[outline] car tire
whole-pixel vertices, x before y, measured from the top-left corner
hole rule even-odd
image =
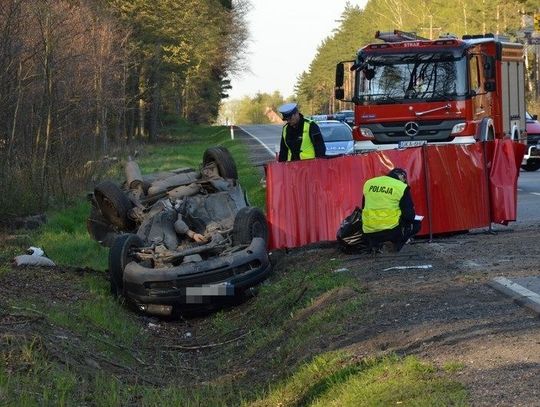
[[[234,245],[241,245],[250,244],[254,237],[258,237],[263,238],[267,243],[268,239],[268,227],[265,215],[263,213],[260,209],[252,207],[244,207],[236,214],[233,227],[233,233],[232,237]]]
[[[128,216],[129,212],[132,207],[132,203],[123,191],[115,184],[109,181],[103,181],[96,186],[94,192],[95,201],[104,218],[108,220],[114,226],[123,231],[129,231],[133,226],[133,221]]]
[[[203,155],[203,167],[209,164],[214,161],[221,177],[231,179],[238,179],[238,175],[237,168],[235,162],[230,153],[226,148],[221,146],[208,148]]]
[[[538,171],[536,170],[540,169],[540,161],[536,161],[534,162],[528,163],[524,165],[521,166],[521,168],[528,172]]]
[[[123,275],[125,266],[133,259],[130,253],[132,249],[140,247],[144,244],[143,243],[140,237],[134,234],[123,234],[116,238],[109,252],[109,272],[111,293],[117,297],[123,295]]]

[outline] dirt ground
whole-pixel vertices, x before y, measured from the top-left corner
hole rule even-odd
[[[459,378],[471,391],[473,406],[540,406],[538,382],[540,375],[540,318],[489,287],[487,283],[496,276],[513,277],[539,275],[540,246],[535,243],[538,238],[538,225],[525,227],[497,229],[497,234],[479,232],[435,239],[431,242],[420,239],[413,244],[405,246],[400,253],[385,253],[372,256],[352,256],[344,259],[348,272],[354,273],[366,287],[370,299],[368,306],[371,323],[365,326],[352,327],[342,345],[350,347],[360,354],[369,354],[392,351],[402,354],[413,354],[441,365],[452,363],[462,364]],[[392,269],[401,266],[412,267],[407,269]]]

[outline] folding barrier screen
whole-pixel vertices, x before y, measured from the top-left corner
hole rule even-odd
[[[525,147],[510,140],[462,145],[430,145],[411,149],[378,151],[367,154],[282,163],[273,162],[266,165],[267,197],[267,215],[270,231],[270,248],[292,248],[315,242],[334,240],[341,221],[357,206],[361,206],[363,184],[369,178],[385,174],[395,167],[401,167],[407,171],[417,214],[425,215],[420,235],[438,234],[489,226],[492,222],[505,224],[516,219],[517,191],[517,177]]]

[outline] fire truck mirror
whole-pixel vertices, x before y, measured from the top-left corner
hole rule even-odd
[[[495,66],[494,61],[495,63],[494,58],[490,56],[486,56],[485,58],[484,67],[484,74],[486,79],[495,79],[495,72],[494,68]]]
[[[343,62],[341,62],[336,65],[335,84],[335,86],[338,88],[342,87],[344,82],[344,66]]]
[[[339,100],[343,100],[344,98],[344,89],[340,88],[336,88],[334,92],[335,94],[335,99]]]

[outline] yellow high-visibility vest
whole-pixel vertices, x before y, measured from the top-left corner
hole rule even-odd
[[[364,200],[364,208],[362,212],[362,225],[364,233],[372,233],[390,229],[398,226],[401,214],[399,203],[404,194],[407,184],[389,176],[381,176],[370,179],[365,183],[363,188]]]
[[[302,160],[315,158],[315,149],[311,140],[309,133],[310,125],[312,121],[308,120],[304,120],[303,129],[302,142],[300,148],[300,159]],[[287,161],[291,161],[292,154],[291,150],[286,141],[286,128],[290,125],[286,124],[283,128],[282,132],[282,136],[286,146],[288,150],[288,156]]]

